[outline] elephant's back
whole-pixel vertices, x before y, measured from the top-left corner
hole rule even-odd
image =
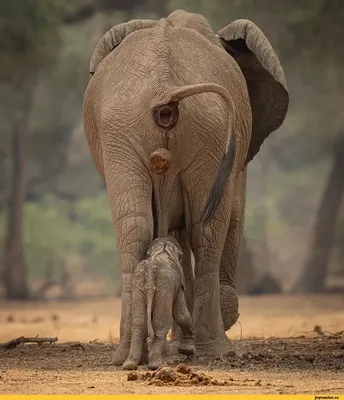
[[[147,152],[154,150],[161,140],[161,132],[153,123],[150,112],[153,97],[167,89],[180,86],[204,83],[214,83],[225,87],[234,99],[239,130],[247,130],[250,123],[251,112],[246,82],[239,67],[233,58],[223,49],[192,29],[173,25],[164,21],[151,28],[138,30],[132,33],[102,61],[88,86],[86,95],[91,99],[96,126],[109,125],[117,132],[125,132],[125,136],[136,137],[136,142]],[[199,138],[207,139],[210,125],[213,131],[219,132],[216,146],[224,147],[228,134],[223,128],[222,122],[227,118],[228,111],[218,95],[213,93],[207,93],[185,99],[181,105],[182,117],[181,116],[180,139],[187,133],[187,125],[193,120],[198,131],[197,140],[192,149],[181,141],[180,145],[171,143],[180,158],[175,160],[178,165],[185,164],[185,156],[193,157],[204,143]],[[137,135],[142,129],[143,125],[151,134],[149,140],[143,135]],[[121,129],[125,122],[126,130]]]
[[[136,31],[127,36],[114,50],[110,52],[100,64],[96,72],[89,83],[87,90],[94,93],[94,100],[97,100],[100,108],[102,109],[106,108],[106,103],[113,103],[113,101],[134,102],[145,89],[144,85],[155,66],[155,56],[152,43],[154,35],[153,29],[149,28]]]
[[[170,66],[174,73],[176,79],[183,81],[182,84],[192,84],[208,82],[219,84],[231,91],[247,92],[245,80],[243,75],[238,65],[232,57],[219,45],[212,42],[196,31],[183,27],[176,27],[173,33],[173,40],[170,45],[171,55]]]
[[[174,35],[174,41],[171,47],[171,63],[178,86],[205,83],[213,83],[223,86],[229,93],[232,98],[235,110],[235,134],[241,139],[236,142],[236,151],[243,157],[251,135],[252,115],[247,84],[240,68],[232,56],[227,53],[221,46],[214,44],[195,31],[185,28],[178,28]],[[213,93],[208,93],[190,98],[184,100],[189,103],[188,108],[193,107],[193,112],[196,116],[199,134],[197,137],[203,137],[199,145],[206,144],[210,134],[216,132],[216,146],[223,146],[227,138],[228,132],[223,130],[223,126],[219,121],[227,117],[228,110],[217,94]]]
[[[237,93],[248,101],[248,96],[246,82],[239,67],[233,58],[221,47],[194,30],[179,26],[170,26],[164,31],[159,30],[159,24],[154,28],[141,29],[130,34],[102,61],[88,86],[88,90],[97,92],[97,96],[110,101],[115,97],[121,97],[123,101],[128,100],[134,101],[142,94],[149,92],[149,86],[153,81],[160,80],[165,83],[167,80],[171,86],[178,86],[209,82],[220,84],[234,94]]]

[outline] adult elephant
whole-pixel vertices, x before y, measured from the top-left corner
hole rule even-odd
[[[144,257],[147,247],[154,238],[175,230],[185,252],[183,265],[187,281],[188,305],[192,309],[196,332],[195,340],[197,355],[216,356],[226,354],[230,346],[225,332],[234,324],[238,316],[238,300],[235,289],[235,278],[240,253],[244,216],[247,163],[255,156],[264,140],[282,124],[287,111],[289,100],[283,69],[268,40],[257,26],[247,20],[236,20],[215,34],[205,17],[179,10],[160,20],[134,20],[115,26],[106,33],[96,46],[90,61],[91,77],[84,97],[84,120],[85,132],[96,167],[105,181],[111,207],[122,274],[122,303],[119,345],[114,356],[114,364],[121,365],[128,356],[131,334],[131,288],[134,269]],[[167,150],[170,157],[164,160],[153,157],[160,148]],[[195,258],[194,279],[191,269],[191,250]],[[156,168],[168,164],[169,168]]]

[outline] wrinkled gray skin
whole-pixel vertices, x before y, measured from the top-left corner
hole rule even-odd
[[[114,365],[122,365],[129,355],[132,321],[132,285],[134,269],[144,257],[149,244],[156,238],[175,232],[184,254],[182,263],[186,281],[187,304],[194,317],[196,354],[200,356],[217,356],[226,354],[231,348],[225,333],[238,319],[238,298],[234,287],[241,248],[244,218],[247,164],[257,153],[264,140],[283,123],[288,107],[289,98],[283,70],[268,40],[257,26],[246,20],[236,20],[215,34],[204,16],[177,10],[161,21],[134,20],[116,26],[106,33],[94,50],[90,64],[91,77],[84,98],[84,123],[86,136],[95,165],[106,183],[114,224],[122,274],[122,306],[120,332],[120,342],[113,359]],[[171,103],[178,106],[179,114],[178,120],[172,129],[163,129],[154,122],[153,113],[155,107]],[[149,155],[161,147],[167,148],[172,156],[170,168],[164,175],[156,175],[149,170]],[[173,328],[173,340],[180,340],[181,332]],[[191,252],[195,258],[194,274],[191,265]]]
[[[194,328],[191,316],[187,307],[184,294],[185,282],[181,264],[182,258],[182,252],[178,242],[173,238],[165,237],[163,238],[155,239],[149,247],[147,252],[148,258],[141,261],[135,270],[132,287],[132,330],[129,356],[123,365],[124,369],[131,370],[136,369],[142,357],[142,352],[148,329],[148,338],[150,342],[148,357],[148,368],[156,369],[167,364],[166,354],[168,354],[166,337],[171,328],[173,319],[180,328],[183,334],[183,340],[179,345],[178,351],[186,356],[195,354],[194,337]]]

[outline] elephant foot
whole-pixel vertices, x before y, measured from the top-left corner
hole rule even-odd
[[[233,355],[233,347],[231,343],[227,337],[224,332],[223,336],[216,339],[210,342],[209,341],[205,342],[196,342],[196,356],[199,357],[214,357],[212,358],[231,356]]]
[[[184,355],[189,356],[195,355],[196,351],[195,345],[192,343],[180,341],[182,342],[179,344],[178,351],[179,353]]]
[[[228,331],[236,322],[239,316],[238,310],[239,308],[239,303],[238,296],[235,290],[231,286],[220,284],[220,302],[221,314],[225,331]]]
[[[166,340],[159,340],[155,339],[149,352],[148,363],[148,369],[153,370],[166,366],[168,366],[170,359],[171,361],[170,354],[170,347]]]
[[[112,360],[110,364],[117,366],[121,366],[125,363],[129,356],[130,348],[130,343],[128,344],[124,344],[120,343],[116,350]],[[141,359],[140,357],[139,365],[147,364],[148,362],[148,348],[147,343],[145,340],[142,346]]]
[[[120,343],[115,351],[115,353],[112,359],[111,364],[117,366],[122,366],[127,359],[129,355],[130,347],[130,342],[129,344],[125,343],[125,344],[120,342]]]
[[[223,322],[219,300],[220,296],[220,283],[217,274],[213,273],[201,276],[195,280],[195,303],[193,319],[195,324],[195,334],[196,356],[201,357],[221,357],[231,353],[233,349],[226,335]]]
[[[126,360],[123,365],[122,368],[124,370],[136,370],[138,367],[138,363],[135,362],[131,360]]]

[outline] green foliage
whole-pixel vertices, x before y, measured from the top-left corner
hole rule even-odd
[[[68,218],[68,206],[55,200],[50,196],[48,196],[39,203],[30,203],[25,205],[24,210],[24,232],[25,244],[24,246],[26,258],[29,268],[30,276],[34,279],[41,278],[45,272],[47,267],[60,261],[68,261],[68,257],[77,250],[78,242],[77,230],[72,225]]]
[[[81,240],[79,250],[83,256],[86,270],[101,275],[105,275],[114,278],[118,278],[119,274],[118,265],[117,254],[115,246],[115,237],[110,212],[110,208],[105,193],[95,198],[85,199],[77,203],[75,209],[75,214],[79,231],[79,240]]]
[[[87,273],[94,276],[106,277],[115,281],[119,275],[117,255],[114,233],[109,207],[106,194],[91,199],[84,199],[72,205],[66,202],[62,201],[51,195],[47,195],[38,203],[27,203],[24,208],[24,235],[25,241],[24,250],[31,280],[35,280],[43,278],[48,268],[53,267],[55,274],[59,274],[59,265],[67,266],[70,273]],[[0,216],[0,247],[3,248],[5,216],[3,212]],[[73,271],[75,260],[78,260],[78,270]]]
[[[0,80],[10,82],[11,85],[19,88],[29,80],[38,75],[49,63],[53,62],[60,45],[57,31],[64,7],[66,1],[56,0],[47,0],[43,1],[37,0],[13,0],[9,2],[5,0],[0,0],[0,40],[1,56],[2,60],[0,70]]]

